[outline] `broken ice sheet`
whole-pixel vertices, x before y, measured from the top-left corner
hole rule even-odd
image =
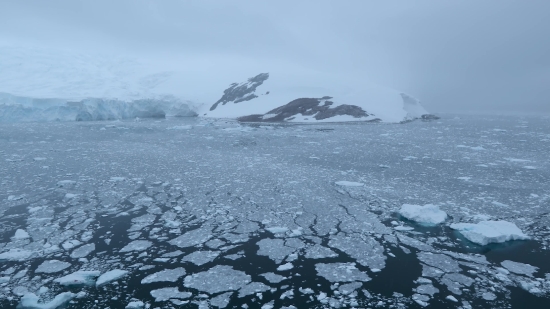
[[[230,266],[224,265],[217,265],[206,271],[187,276],[184,280],[184,287],[193,288],[210,294],[228,291],[237,290],[252,281],[250,276],[241,271],[235,270]]]
[[[368,275],[358,270],[354,263],[319,263],[315,265],[318,275],[323,277],[331,282],[348,282],[359,281],[364,282],[372,280]]]
[[[167,301],[171,299],[186,299],[192,296],[192,293],[188,292],[180,292],[178,288],[176,287],[167,287],[169,288],[164,288],[153,290],[150,293],[153,298],[155,298],[155,301],[158,302]]]
[[[142,285],[143,284],[147,284],[157,282],[175,282],[181,277],[185,275],[186,273],[185,269],[181,267],[177,267],[179,268],[172,269],[168,269],[157,272],[150,275],[141,280]]]
[[[207,263],[212,261],[218,257],[220,253],[219,251],[196,251],[192,253],[183,257],[181,261],[184,262],[190,262],[194,264],[199,266]]]

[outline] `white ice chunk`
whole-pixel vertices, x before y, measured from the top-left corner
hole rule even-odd
[[[486,245],[490,243],[500,243],[512,240],[525,240],[530,238],[525,234],[513,223],[506,221],[482,221],[476,224],[468,223],[458,223],[449,225],[451,228],[459,231],[464,237],[473,242],[482,245]]]
[[[17,229],[13,238],[13,239],[17,240],[22,239],[26,239],[31,237],[29,235],[25,230],[21,229]]]
[[[171,287],[167,288],[163,288],[155,290],[152,290],[150,293],[152,297],[154,297],[156,302],[167,301],[170,299],[184,299],[188,298],[192,296],[192,293],[188,292],[180,292],[178,288],[176,287]]]
[[[508,260],[504,260],[506,261],[501,262],[501,265],[511,272],[517,274],[526,275],[532,277],[534,273],[538,271],[538,267],[533,266],[528,264],[521,263]]]
[[[39,297],[32,293],[26,294],[22,297],[20,303],[17,307],[19,309],[55,309],[60,307],[66,304],[73,299],[77,295],[70,292],[65,292],[55,296],[54,299],[47,303],[38,303]]]
[[[292,263],[288,263],[281,265],[276,269],[279,271],[284,271],[292,269],[294,267]]]
[[[181,267],[173,269],[168,269],[157,272],[146,277],[141,281],[142,284],[146,284],[156,282],[175,282],[181,277],[185,275],[186,273],[185,269]]]
[[[145,305],[142,301],[131,301],[133,302],[129,302],[125,308],[126,309],[143,309]]]
[[[81,258],[85,257],[95,250],[95,244],[93,243],[89,244],[87,244],[73,250],[70,256],[73,258]]]
[[[127,275],[128,271],[117,269],[106,272],[106,273],[102,274],[97,280],[96,283],[96,287],[98,287],[119,279]]]
[[[428,204],[423,206],[418,205],[404,204],[399,211],[402,216],[410,220],[417,222],[421,224],[430,225],[436,225],[446,221],[447,215],[444,211],[440,210],[438,206],[432,204]]]
[[[97,277],[100,275],[100,271],[78,271],[63,277],[54,280],[54,282],[58,283],[65,286],[72,286],[93,285],[95,282]]]
[[[57,260],[48,260],[39,265],[35,271],[35,273],[54,273],[59,272],[71,266],[71,264],[70,263]]]
[[[151,242],[147,240],[136,240],[131,242],[120,250],[120,252],[142,251],[143,251],[147,249],[152,246],[152,242]]]
[[[13,261],[22,261],[27,259],[34,253],[28,250],[20,249],[15,248],[1,254],[0,255],[0,261],[4,260]]]

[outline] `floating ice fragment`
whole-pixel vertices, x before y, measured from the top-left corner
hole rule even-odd
[[[146,284],[156,282],[175,282],[181,277],[185,275],[186,273],[185,269],[181,267],[173,269],[168,269],[161,271],[157,272],[146,277],[141,281],[142,284]]]
[[[106,284],[119,279],[127,275],[128,271],[117,269],[106,272],[106,273],[102,274],[97,280],[96,283],[96,287],[99,287]]]
[[[446,221],[447,215],[444,211],[440,210],[438,206],[432,204],[428,204],[423,206],[418,205],[404,204],[399,211],[402,216],[410,220],[417,222],[421,224],[430,225],[436,225]]]
[[[276,269],[279,271],[284,271],[289,270],[293,268],[293,264],[291,263],[287,263],[282,265],[281,265]]]
[[[81,258],[85,257],[95,250],[95,244],[93,243],[89,244],[86,244],[80,247],[73,250],[70,256],[73,258]]]
[[[26,294],[22,297],[20,303],[17,307],[19,309],[55,309],[60,307],[66,304],[73,299],[77,295],[70,292],[65,292],[55,296],[54,299],[47,303],[38,303],[39,297],[32,293]]]
[[[289,230],[288,228],[284,227],[270,227],[268,228],[264,228],[268,231],[274,234],[283,233],[284,233]]]
[[[131,301],[133,302],[129,302],[125,308],[126,309],[143,309],[145,305],[142,301]]]
[[[532,277],[534,273],[538,271],[538,267],[533,266],[528,264],[521,263],[508,260],[506,260],[502,262],[501,261],[501,265],[511,272],[516,274],[525,275]]]
[[[14,240],[25,239],[30,238],[29,234],[24,230],[22,229],[17,229],[13,238]]]
[[[35,271],[35,273],[54,273],[59,272],[71,266],[71,264],[70,263],[57,260],[48,260],[39,265]]]
[[[192,296],[192,293],[188,292],[180,292],[178,288],[176,287],[171,287],[167,288],[163,288],[155,290],[152,290],[150,293],[152,297],[154,297],[156,302],[167,301],[170,299],[184,299],[188,298]]]
[[[247,284],[251,281],[251,277],[245,273],[234,269],[230,266],[224,265],[218,265],[206,271],[198,273],[185,277],[184,282],[184,287],[192,288],[212,294],[220,292],[230,291],[239,289]]]
[[[319,276],[321,276],[331,282],[347,282],[360,281],[365,282],[372,280],[369,276],[357,269],[354,263],[331,263],[327,264],[323,263],[320,263],[315,265],[316,270]]]
[[[131,242],[120,250],[120,252],[140,251],[143,251],[147,249],[152,246],[152,242],[145,240],[136,240]]]
[[[464,237],[473,242],[482,245],[486,245],[490,243],[500,243],[512,240],[525,240],[530,238],[522,232],[515,224],[507,221],[482,221],[476,224],[468,223],[461,223],[451,224],[450,228],[459,231]]]
[[[58,283],[65,286],[73,286],[92,285],[95,283],[96,279],[101,273],[98,271],[78,271],[63,277],[54,280],[54,282]]]

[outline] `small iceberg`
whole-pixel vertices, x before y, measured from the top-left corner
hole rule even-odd
[[[61,307],[66,304],[73,299],[77,295],[70,292],[66,292],[56,295],[54,299],[47,303],[38,303],[39,297],[32,293],[26,294],[22,297],[17,309],[55,309]]]
[[[54,280],[54,282],[58,283],[65,286],[75,286],[94,285],[96,281],[96,278],[100,276],[100,271],[77,271],[75,272],[60,278]]]
[[[506,221],[482,221],[476,224],[468,223],[461,223],[451,224],[450,228],[458,231],[467,239],[479,245],[486,245],[490,243],[500,243],[512,240],[525,240],[530,238],[520,230],[514,223]]]
[[[428,204],[423,206],[418,205],[404,204],[399,211],[400,215],[410,220],[418,223],[424,225],[436,225],[442,223],[446,220],[447,216],[446,212],[442,211],[438,206],[432,204]]]
[[[107,272],[103,274],[97,279],[96,283],[96,287],[100,287],[101,286],[117,280],[121,278],[126,276],[128,273],[128,271],[120,270],[121,269],[116,269]]]

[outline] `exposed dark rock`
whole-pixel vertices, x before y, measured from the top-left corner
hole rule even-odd
[[[229,102],[240,103],[238,102],[248,101],[258,97],[255,93],[257,87],[263,84],[263,82],[269,78],[269,73],[262,73],[254,77],[248,79],[248,82],[240,84],[236,83],[231,84],[229,88],[224,91],[224,95],[210,108],[210,112],[211,111],[215,110],[220,103],[224,105]],[[265,93],[268,94],[269,92]]]
[[[353,105],[348,105],[344,104],[333,108],[329,107],[335,102],[327,101],[333,97],[326,96],[322,98],[301,98],[294,100],[287,104],[274,109],[268,112],[264,115],[251,115],[238,118],[239,121],[244,122],[281,122],[287,120],[292,120],[296,115],[301,114],[304,116],[311,116],[317,120],[321,120],[331,118],[340,115],[347,115],[359,118],[367,117],[370,115],[360,107]],[[264,119],[265,115],[273,116]]]
[[[424,121],[429,121],[438,120],[441,118],[437,116],[432,114],[425,114],[421,116],[421,120]]]

